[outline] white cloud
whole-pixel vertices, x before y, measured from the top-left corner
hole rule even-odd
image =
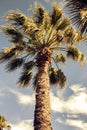
[[[34,97],[34,93],[33,95],[29,95],[23,94],[19,92],[11,90],[12,93],[15,94],[18,99],[18,103],[22,104],[23,105],[30,105],[28,104],[33,105],[34,103],[34,99],[35,101]]]
[[[82,130],[87,130],[87,123],[82,122],[84,121],[78,120],[71,120],[67,119],[65,122],[67,125],[77,127],[81,129]]]
[[[32,120],[23,120],[23,121],[17,124],[13,125],[12,126],[12,130],[34,130],[33,126],[32,125]]]
[[[74,120],[70,119],[72,120],[69,119],[65,120],[57,119],[56,121],[59,123],[65,124],[66,125],[75,127],[80,129],[81,130],[87,130],[87,123],[86,123],[81,120]]]
[[[70,98],[66,99],[68,100],[60,99],[60,98],[56,96],[51,92],[51,110],[55,112],[65,113],[63,112],[65,112],[73,114],[87,114],[87,92],[86,88],[80,85],[74,85],[70,87],[72,89],[73,93],[73,95],[68,97]]]
[[[84,94],[84,92],[87,93],[87,91],[86,87],[83,87],[82,85],[76,84],[78,85],[72,85],[71,88],[72,89],[74,93],[78,94],[83,92]]]
[[[1,96],[6,97],[7,93],[9,93],[10,95],[10,93],[14,94],[17,98],[18,103],[22,104],[23,105],[30,105],[28,104],[33,105],[34,104],[35,98],[34,94],[32,95],[22,94],[24,93],[19,92],[14,89],[12,89],[8,87],[2,86],[4,87],[0,87],[0,97],[3,97]]]
[[[63,105],[63,101],[61,100],[51,92],[50,94],[51,106],[51,110],[54,112],[63,112],[63,108],[64,110]]]

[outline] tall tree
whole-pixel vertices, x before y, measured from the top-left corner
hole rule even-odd
[[[67,2],[66,6],[70,9],[68,11],[72,19],[73,23],[77,25],[81,31],[81,32],[86,34],[87,32],[87,0],[64,0]]]
[[[25,87],[29,87],[30,81],[33,82],[34,88],[36,92],[35,94],[36,100],[35,110],[34,117],[34,130],[52,130],[51,120],[50,113],[50,86],[51,84],[58,85],[62,88],[66,85],[66,77],[62,71],[59,67],[59,64],[67,62],[66,61],[66,59],[71,58],[76,61],[81,63],[81,66],[85,61],[85,57],[83,53],[76,47],[84,38],[81,34],[80,32],[76,32],[74,28],[69,24],[71,24],[70,19],[64,16],[63,12],[59,7],[58,3],[53,3],[53,9],[51,13],[48,13],[41,5],[36,3],[34,8],[30,17],[29,17],[24,14],[19,10],[12,10],[7,14],[5,16],[7,23],[7,24],[1,27],[1,31],[11,38],[9,39],[10,43],[10,47],[3,49],[0,53],[0,61],[1,63],[5,62],[6,64],[6,70],[9,71],[14,71],[20,67],[21,67],[22,71],[21,75],[18,81],[18,85],[21,86]]]

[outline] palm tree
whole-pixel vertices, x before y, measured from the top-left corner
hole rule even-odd
[[[5,129],[7,125],[5,117],[0,115],[0,130],[3,130],[4,127]]]
[[[19,86],[28,87],[29,87],[30,81],[34,83],[33,84],[35,91],[36,102],[34,116],[34,130],[52,130],[51,120],[50,113],[50,84],[57,85],[59,85],[62,89],[66,84],[66,77],[62,71],[59,67],[59,64],[64,63],[66,63],[65,62],[67,58],[71,58],[74,60],[83,64],[85,60],[85,57],[83,53],[76,47],[81,40],[83,40],[83,36],[79,33],[81,32],[76,32],[74,28],[70,25],[70,19],[64,16],[63,12],[59,7],[58,3],[53,3],[53,11],[49,14],[41,5],[36,3],[31,16],[29,17],[24,14],[19,10],[12,10],[7,14],[5,16],[7,23],[7,24],[1,27],[1,31],[11,38],[9,39],[10,43],[10,47],[3,49],[0,53],[0,62],[6,62],[6,67],[7,71],[14,71],[20,67],[21,67],[22,71],[21,75],[17,83],[18,83]]]
[[[87,32],[87,0],[65,0],[67,4],[65,5],[70,9],[68,10],[73,22],[73,23],[77,25],[81,31],[81,32],[86,34]]]

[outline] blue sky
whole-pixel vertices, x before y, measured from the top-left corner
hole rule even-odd
[[[63,70],[68,80],[66,88],[64,90],[60,90],[57,88],[51,88],[51,94],[50,92],[51,102],[51,109],[52,121],[53,129],[56,130],[87,130],[87,64],[86,64],[82,67],[77,63],[76,62],[68,61],[65,66],[62,67]],[[28,89],[18,88],[16,84],[20,71],[20,70],[17,71],[13,73],[7,73],[3,64],[0,64],[0,115],[4,115],[12,126],[12,130],[33,130],[32,123],[33,123],[34,107],[35,103],[34,94],[32,87]],[[25,14],[29,15],[29,11],[28,9],[30,4],[34,4],[35,0],[0,0],[0,25],[4,24],[4,22],[3,15],[7,13],[9,10],[14,9],[18,9],[22,10]],[[2,34],[0,34],[0,49],[1,49],[9,45],[6,37]],[[38,2],[42,3],[48,11],[51,9],[51,1],[53,0],[38,0]],[[87,57],[87,43],[82,43],[80,46],[81,49],[85,54]],[[60,6],[63,6],[63,3],[61,2]]]

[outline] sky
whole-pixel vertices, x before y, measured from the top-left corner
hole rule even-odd
[[[61,90],[52,86],[50,94],[51,102],[51,112],[52,124],[53,130],[87,130],[87,63],[82,67],[77,63],[70,60],[62,68],[64,72],[67,77],[67,85],[65,89]],[[12,130],[33,130],[33,120],[34,110],[35,100],[34,96],[35,92],[34,92],[32,87],[28,88],[18,88],[16,84],[20,71],[20,70],[11,73],[7,73],[3,64],[0,64],[0,115],[6,116],[8,124],[11,124],[12,128]],[[22,10],[26,15],[29,15],[29,6],[35,2],[35,0],[0,0],[0,25],[4,24],[4,20],[3,15],[7,13],[9,10],[18,9]],[[8,46],[8,39],[2,34],[0,34],[0,49],[4,48]],[[48,10],[52,9],[51,8],[51,4],[52,0],[37,0]],[[85,42],[81,43],[80,47],[83,52],[87,57],[87,43]],[[63,4],[60,0],[60,5],[63,9]]]

